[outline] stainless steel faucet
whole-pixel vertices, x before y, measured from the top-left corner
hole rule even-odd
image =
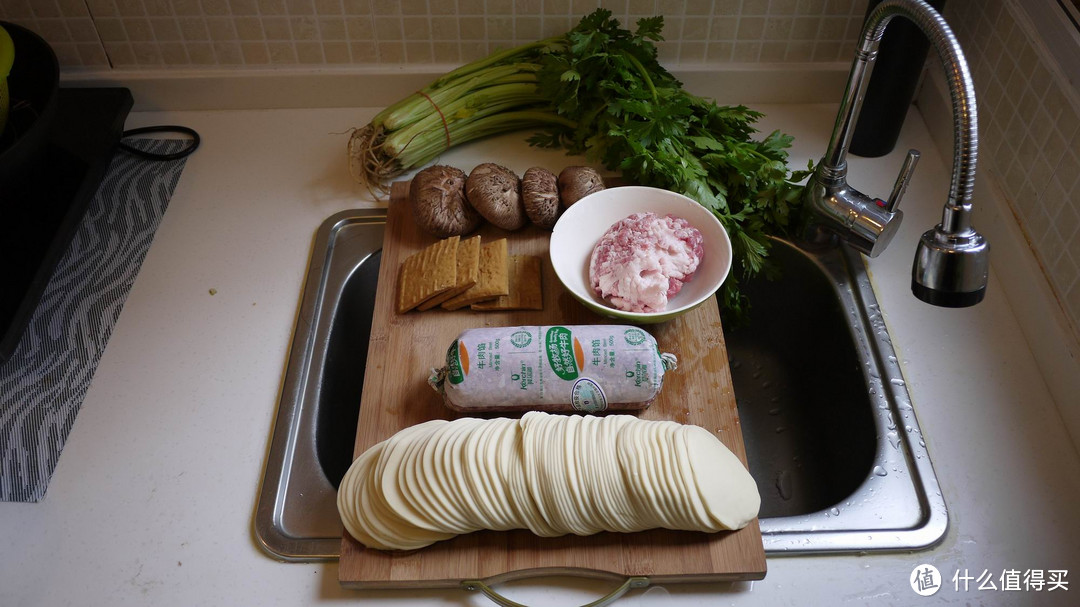
[[[978,142],[976,101],[970,71],[959,44],[947,23],[933,8],[920,0],[885,0],[866,19],[828,148],[806,188],[803,237],[818,242],[838,236],[866,255],[876,257],[885,249],[899,227],[903,214],[898,208],[919,158],[919,151],[909,151],[888,201],[872,198],[852,188],[847,182],[847,153],[881,39],[889,22],[897,15],[911,20],[928,36],[947,73],[953,112],[954,146],[951,184],[940,224],[923,234],[917,248],[912,274],[912,291],[920,299],[937,306],[964,307],[978,303],[984,296],[988,278],[989,244],[972,226],[971,215]]]

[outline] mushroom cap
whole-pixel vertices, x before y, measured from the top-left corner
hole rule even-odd
[[[516,230],[522,227],[527,219],[522,202],[520,191],[520,181],[515,173],[507,168],[494,163],[484,163],[475,167],[468,177],[465,188],[469,203],[486,219],[494,225],[505,230]]]
[[[458,168],[442,165],[434,165],[418,172],[413,179],[409,192],[409,197],[414,219],[422,230],[439,238],[468,234],[477,228],[484,220],[468,203],[465,193],[466,174]]]
[[[536,225],[543,228],[552,228],[555,224],[559,214],[559,196],[557,186],[557,177],[553,172],[541,167],[532,167],[525,171],[521,181],[521,194],[526,215]]]
[[[558,187],[561,201],[567,208],[585,196],[605,189],[602,177],[595,169],[585,166],[571,166],[563,169],[558,176]]]

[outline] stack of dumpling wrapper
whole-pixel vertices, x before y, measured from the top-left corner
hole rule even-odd
[[[434,420],[405,429],[365,451],[352,465],[339,485],[338,509],[347,532],[367,547],[388,550],[411,550],[477,530],[528,529],[539,536],[588,535],[602,531],[635,532],[658,527],[709,532],[742,528],[757,516],[761,500],[754,481],[738,458],[707,429],[666,421],[645,421],[629,415],[585,416],[529,412],[521,418]]]

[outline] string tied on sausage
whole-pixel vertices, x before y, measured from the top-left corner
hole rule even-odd
[[[427,381],[428,385],[433,389],[441,394],[443,393],[443,386],[448,370],[446,367],[440,368],[433,368],[431,370],[431,374]]]
[[[665,371],[669,371],[676,370],[678,366],[678,361],[676,355],[672,353],[660,353],[660,358]]]

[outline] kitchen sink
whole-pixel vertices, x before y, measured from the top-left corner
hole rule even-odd
[[[757,278],[743,285],[753,305],[746,319],[724,318],[725,335],[749,464],[762,496],[760,524],[768,555],[918,550],[935,544],[946,534],[947,513],[891,342],[859,254],[843,246],[809,252],[777,239],[772,254],[779,271],[775,279]],[[293,340],[254,522],[256,536],[266,552],[277,558],[293,561],[335,559],[339,554],[342,529],[335,503],[337,485],[351,463],[380,258],[385,210],[344,211],[326,220],[317,234]]]

